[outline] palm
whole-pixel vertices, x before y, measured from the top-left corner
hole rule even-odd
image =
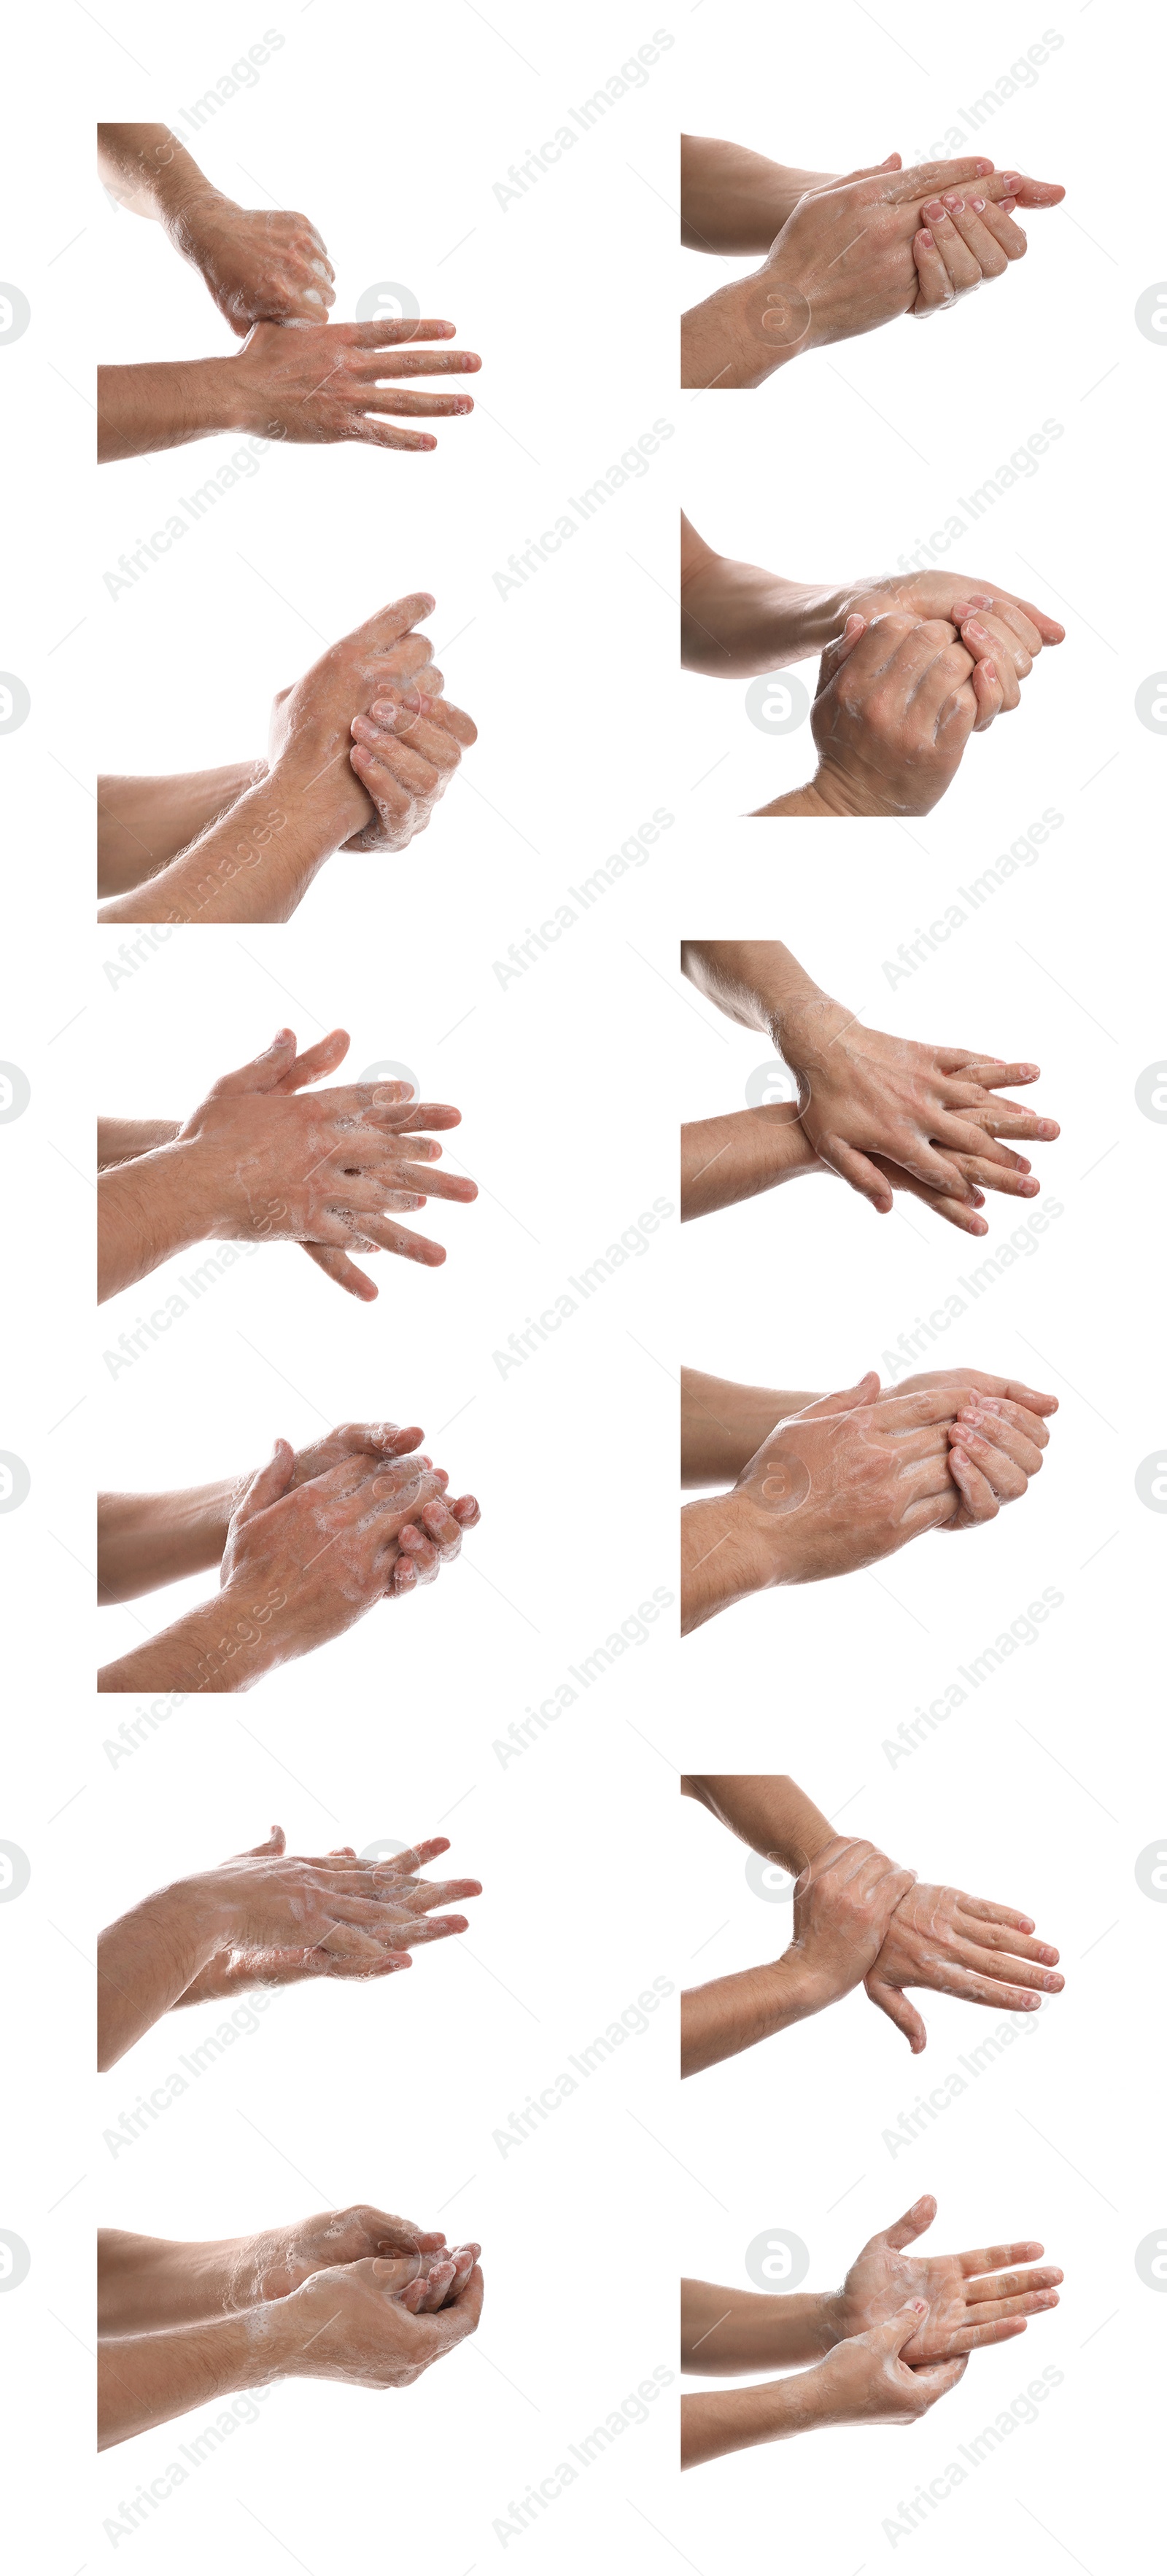
[[[910,2300],[923,2298],[927,2303],[927,2314],[900,2355],[909,2366],[951,2358],[960,2348],[953,2339],[968,2322],[964,2281],[957,2256],[924,2258],[896,2252],[878,2238],[864,2248],[846,2276],[843,2295],[848,2319],[846,2333],[856,2334],[887,2321]]]

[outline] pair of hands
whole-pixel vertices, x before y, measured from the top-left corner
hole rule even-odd
[[[931,810],[952,782],[970,736],[1019,704],[1020,685],[1044,645],[1061,642],[1064,630],[1031,603],[926,575],[902,586],[909,599],[923,599],[935,579],[936,613],[885,604],[886,590],[861,594],[863,604],[849,608],[842,634],[823,652],[810,722],[820,766],[792,808],[781,798],[761,813],[791,810],[839,817],[923,815]]]
[[[273,705],[268,752],[269,779],[283,801],[317,814],[332,845],[359,850],[401,850],[426,827],[466,748],[478,738],[472,719],[443,698],[444,676],[434,663],[430,640],[415,629],[436,604],[431,594],[415,593],[385,605],[360,627],[332,645],[302,677],[278,695]]]
[[[1016,1382],[966,1370],[928,1372],[886,1391],[872,1370],[852,1388],[824,1397],[778,1423],[739,1476],[734,1491],[759,1562],[770,1566],[769,1584],[822,1580],[878,1562],[929,1529],[961,1530],[995,1518],[1002,1504],[1019,1499],[1040,1467],[1049,1436],[1044,1419],[1057,1409],[1057,1399]]]
[[[242,1485],[231,1514],[220,1569],[220,1604],[236,1624],[227,1633],[246,1646],[267,1641],[271,1662],[290,1660],[343,1633],[382,1598],[398,1598],[433,1580],[460,1552],[463,1532],[480,1520],[479,1504],[470,1494],[447,1504],[448,1475],[419,1450],[422,1429],[385,1424],[347,1424],[298,1453],[278,1438],[270,1460]]]
[[[1010,1907],[968,1896],[954,1888],[922,1883],[865,1840],[836,1836],[799,1875],[793,1893],[794,1923],[791,1943],[779,1962],[802,2011],[816,2013],[862,1984],[870,2001],[884,2012],[918,2055],[927,2045],[926,2025],[904,1990],[920,1986],[999,2011],[1026,2012],[1039,2009],[1041,1996],[1063,1991],[1057,1950],[1035,1938],[1032,1919]]]
[[[1037,1081],[1041,1068],[1030,1062],[1006,1063],[965,1050],[919,1043],[868,1029],[840,1004],[818,993],[784,1003],[774,1038],[800,1085],[797,1119],[820,1161],[882,1214],[890,1212],[895,1189],[907,1190],[960,1230],[981,1235],[988,1229],[978,1215],[986,1189],[1027,1199],[1039,1193],[1029,1161],[1006,1140],[1050,1142],[1061,1133],[1056,1122],[998,1094]]]
[[[204,1967],[174,2001],[185,2005],[221,1999],[247,1989],[279,1987],[321,1977],[368,1980],[399,1973],[412,1965],[411,1950],[467,1930],[465,1915],[433,1911],[479,1896],[482,1883],[468,1877],[429,1881],[418,1873],[450,1848],[449,1838],[434,1836],[377,1864],[362,1862],[350,1846],[315,1857],[288,1855],[284,1830],[276,1825],[265,1842],[168,1891],[195,1928],[212,1921],[218,1945]]]
[[[380,2389],[408,2387],[478,2327],[484,2290],[477,2242],[448,2247],[444,2235],[364,2205],[327,2213],[253,2241],[249,2255],[256,2283],[255,2301],[270,2312],[279,2375],[330,2379]]]
[[[841,2289],[827,2303],[831,2328],[839,2338],[820,2365],[832,2421],[914,2421],[959,2381],[971,2351],[1011,2339],[1026,2330],[1026,2318],[1057,2306],[1062,2270],[1038,2265],[1044,2249],[1038,2241],[1021,2240],[940,2257],[910,2257],[906,2250],[932,2224],[938,2204],[926,2194],[893,2225],[870,2240],[848,2272]]]
[[[196,1191],[205,1189],[215,1211],[210,1230],[217,1239],[286,1239],[296,1241],[336,1284],[366,1302],[377,1297],[376,1286],[348,1255],[383,1250],[430,1267],[445,1262],[445,1247],[395,1221],[401,1214],[424,1208],[430,1197],[467,1205],[479,1195],[472,1179],[432,1169],[443,1153],[437,1135],[462,1123],[457,1107],[413,1100],[405,1082],[355,1083],[309,1094],[305,1088],[339,1067],[349,1049],[347,1032],[334,1031],[300,1055],[293,1031],[284,1028],[259,1058],[218,1080],[177,1132],[175,1143],[187,1153]]]
[[[710,298],[686,317],[682,335],[682,384],[689,386],[757,386],[778,366],[807,350],[866,333],[904,315],[926,318],[1004,271],[1026,254],[1026,235],[1013,218],[1017,206],[1041,210],[1061,202],[1065,189],[1012,172],[996,173],[990,160],[976,156],[903,168],[900,155],[892,153],[883,163],[840,176],[818,173],[803,190],[774,239],[761,269]]]

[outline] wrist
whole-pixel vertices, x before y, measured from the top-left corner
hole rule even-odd
[[[682,1512],[682,1571],[683,1599],[682,1634],[686,1634],[720,1610],[768,1587],[774,1578],[768,1567],[763,1533],[755,1526],[758,1518],[742,1494],[735,1492],[685,1506]]]
[[[725,285],[682,317],[682,386],[693,389],[755,389],[800,352],[798,345],[789,345],[779,337],[777,328],[763,329],[762,316],[776,317],[781,307],[768,299],[779,291],[762,283],[768,272],[763,271],[754,276]]]

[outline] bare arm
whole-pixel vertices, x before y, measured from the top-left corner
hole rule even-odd
[[[279,781],[273,777],[249,788],[223,818],[213,823],[190,848],[132,890],[104,904],[97,918],[104,923],[131,921],[212,924],[222,922],[283,921],[291,917],[318,871],[350,828],[348,818],[336,822],[325,801],[288,803]]]
[[[716,1820],[764,1858],[777,1860],[795,1878],[834,1838],[834,1827],[788,1775],[685,1775],[681,1781],[682,1793],[701,1803]]]
[[[735,679],[771,671],[819,652],[843,630],[848,594],[841,585],[799,583],[754,565],[724,557],[708,545],[682,513],[681,570],[681,659],[683,667],[711,676]]]
[[[98,1497],[98,1598],[104,1607],[127,1601],[220,1564],[231,1513],[246,1476],[192,1488],[149,1494],[106,1493]]]
[[[835,2300],[829,2294],[801,2293],[774,2296],[747,2292],[690,2278],[681,2282],[681,2371],[712,2377],[785,2368],[816,2361],[840,2339]]]
[[[102,2339],[98,2357],[99,2449],[107,2448],[215,2400],[268,2383],[283,2374],[280,2302],[241,2315],[171,2330]]]
[[[686,1367],[681,1374],[681,1481],[683,1487],[731,1486],[777,1422],[818,1400],[813,1393],[741,1386]]]
[[[249,788],[258,784],[267,772],[263,758],[205,771],[166,777],[103,777],[98,782],[98,892],[104,898],[124,894],[151,878],[232,808]]]
[[[791,1178],[825,1169],[801,1128],[795,1103],[776,1103],[687,1124],[681,1130],[681,1211],[682,1223],[763,1194]]]
[[[712,138],[681,135],[681,202],[682,246],[726,256],[765,255],[805,190],[826,184],[831,174],[791,169],[740,145]]]

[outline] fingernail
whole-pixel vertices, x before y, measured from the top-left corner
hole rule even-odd
[[[987,630],[979,618],[975,616],[970,616],[963,622],[968,632],[978,638],[987,638]]]
[[[999,201],[1001,210],[1010,214],[1016,209],[1017,199],[1011,196],[1006,196]]]
[[[985,200],[980,198],[974,198],[971,202],[972,206],[972,210],[979,214],[985,212]]]
[[[1019,189],[1021,182],[1021,174],[1010,172],[1001,174],[1003,187],[1009,192],[1015,192]]]
[[[976,176],[985,177],[992,174],[993,166],[991,160],[981,160],[976,163]]]
[[[922,246],[927,247],[932,246],[932,234],[928,229],[924,228],[920,232],[918,236],[919,241]]]
[[[944,202],[950,212],[954,213],[964,210],[964,199],[958,196],[951,196],[946,198]]]
[[[990,661],[985,661],[981,666],[985,678],[992,681],[996,681],[997,673],[995,665]]]
[[[930,221],[934,222],[943,218],[945,210],[941,201],[937,199],[926,204],[923,209],[924,214]]]

